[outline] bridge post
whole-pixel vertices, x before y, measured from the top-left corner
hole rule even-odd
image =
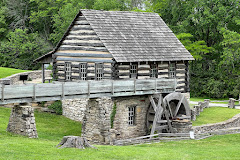
[[[11,132],[17,134],[26,136],[30,138],[38,138],[38,136],[35,121],[34,113],[33,108],[25,103],[21,103],[23,104],[15,104],[13,108],[9,119],[9,123],[7,129],[8,132]]]

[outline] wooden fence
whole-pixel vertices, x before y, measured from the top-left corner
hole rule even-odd
[[[136,95],[142,95],[162,93],[168,93],[176,91],[176,79],[133,79],[131,80],[113,80],[91,81],[67,82],[59,82],[36,84],[14,85],[0,85],[0,104],[16,103],[33,102],[48,101],[68,99],[81,98],[86,98],[109,97],[129,96]]]

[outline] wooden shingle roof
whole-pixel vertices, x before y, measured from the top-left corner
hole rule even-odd
[[[80,11],[90,24],[93,29],[97,34],[109,52],[113,55],[114,59],[118,62],[130,62],[153,61],[168,61],[191,60],[195,60],[192,56],[188,51],[176,37],[169,27],[167,26],[159,15],[155,13],[141,12],[112,11],[88,10],[80,10]]]

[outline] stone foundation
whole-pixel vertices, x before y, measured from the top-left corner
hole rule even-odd
[[[111,98],[100,98],[96,99],[90,99],[88,102],[88,106],[86,110],[85,115],[83,119],[82,132],[82,137],[84,137],[92,143],[97,144],[112,144],[111,132],[110,131],[111,127],[110,116],[112,111],[113,105]]]
[[[192,129],[192,122],[189,120],[175,120],[172,122],[172,126],[175,133],[189,133]]]
[[[73,120],[82,122],[83,120],[84,115],[88,104],[88,99],[84,98],[80,99],[74,99],[62,100],[62,105],[63,115],[68,118]]]
[[[150,104],[149,100],[147,96],[135,96],[133,97],[126,97],[118,98],[114,99],[114,103],[116,104],[116,113],[115,118],[113,124],[114,133],[113,137],[115,137],[115,139],[121,139],[132,138],[142,136],[147,134],[146,121],[146,116],[149,104]],[[128,107],[132,107],[131,106],[135,107],[135,117],[133,126],[128,124],[128,120],[129,114]]]
[[[210,133],[218,130],[230,128],[235,127],[240,127],[240,114],[235,115],[233,118],[232,118],[228,120],[221,122],[213,124],[209,124],[200,126],[196,126],[192,127],[195,133],[195,134]]]
[[[38,138],[38,136],[35,121],[34,112],[32,107],[31,106],[19,105],[14,105],[14,107],[12,109],[11,115],[9,121],[8,128],[7,126],[7,131],[17,134],[25,136],[27,136],[30,138]]]
[[[98,144],[113,144],[114,140],[117,140],[131,138],[147,135],[147,129],[146,125],[147,121],[147,112],[150,104],[148,96],[133,96],[129,97],[119,97],[111,99],[111,98],[86,99],[76,100],[64,100],[63,105],[64,115],[72,119],[76,120],[81,121],[83,115],[82,136],[93,143]],[[181,122],[172,124],[176,132],[185,133],[191,130],[191,121],[185,122]],[[133,124],[129,124],[129,107],[134,107],[134,117]],[[116,105],[116,113],[114,117],[113,124],[113,128],[111,128],[111,115],[114,105]]]

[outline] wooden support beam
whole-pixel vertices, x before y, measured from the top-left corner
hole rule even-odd
[[[153,135],[156,129],[157,120],[158,122],[161,118],[163,110],[162,105],[162,98],[163,100],[162,95],[161,93],[159,96],[158,103],[158,105],[157,105],[154,118],[152,127],[151,131],[151,135]],[[156,106],[154,99],[153,102],[155,105]]]
[[[134,93],[136,93],[136,79],[134,79]]]
[[[45,83],[45,70],[44,63],[42,63],[42,83]]]
[[[113,60],[103,59],[90,59],[76,58],[69,58],[57,57],[56,60],[58,61],[62,61],[77,62],[85,62],[96,63],[94,62],[103,63],[111,63],[112,61]]]
[[[112,96],[114,93],[114,81],[113,80],[111,81],[112,87]]]
[[[90,96],[90,81],[88,81],[88,96]]]
[[[185,86],[185,92],[190,92],[190,87],[189,83],[190,79],[189,74],[189,64],[187,60],[185,63],[186,68],[185,69],[185,84],[186,88]]]
[[[2,99],[1,99],[3,103],[4,101],[4,91],[5,85],[3,83],[2,85],[1,89],[2,87],[1,94]]]
[[[89,57],[104,58],[113,58],[111,54],[109,54],[106,52],[108,54],[98,54],[84,53],[73,53],[67,52],[69,53],[61,52],[57,52],[54,54],[58,56],[62,56],[77,57]]]
[[[89,47],[79,46],[75,46],[63,45],[58,49],[63,51],[68,50],[78,50],[93,51],[97,51],[108,52],[108,50],[104,47]]]
[[[156,105],[154,100],[152,96],[150,94],[149,99],[152,105],[155,112],[156,113],[157,106]]]
[[[64,81],[62,84],[62,95],[61,96],[63,100],[65,98],[64,87]]]
[[[34,102],[36,99],[36,84],[34,84],[33,87],[33,98],[32,96]]]

